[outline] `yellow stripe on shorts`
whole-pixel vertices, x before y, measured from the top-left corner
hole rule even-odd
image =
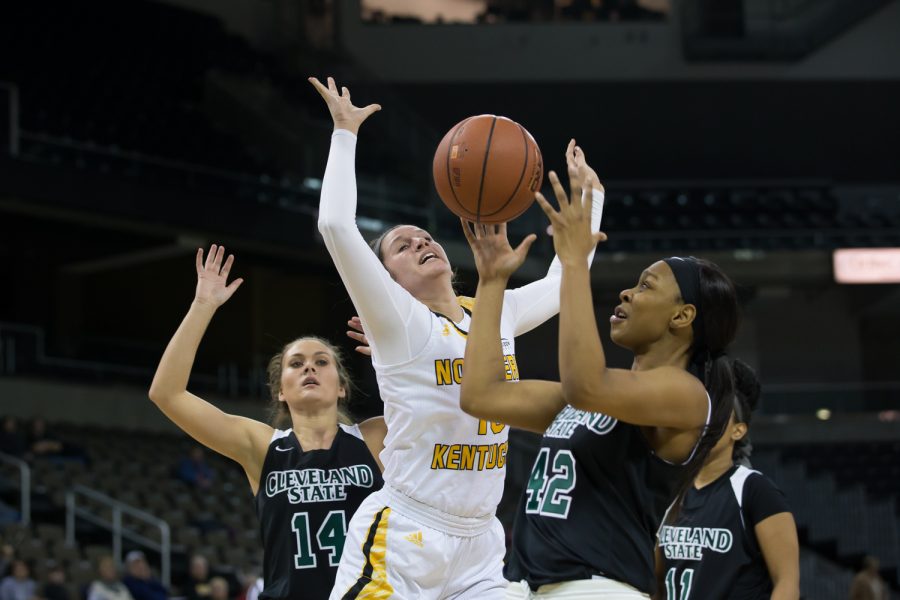
[[[387,579],[386,562],[386,540],[390,507],[385,507],[375,515],[362,546],[365,561],[361,575],[357,582],[343,595],[342,600],[381,600],[390,598],[394,591]]]

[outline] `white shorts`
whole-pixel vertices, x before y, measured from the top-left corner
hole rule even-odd
[[[413,500],[399,496],[395,491],[385,488],[372,494],[361,504],[348,525],[348,532],[330,600],[358,599],[437,600],[503,600],[508,582],[502,576],[502,562],[505,552],[505,536],[501,523],[494,517],[483,519],[447,519],[448,515],[432,519],[419,507],[412,506]]]
[[[592,579],[571,581],[544,585],[540,586],[537,591],[531,591],[527,583],[523,581],[510,583],[505,597],[506,600],[593,600],[599,598],[605,600],[648,600],[649,596],[626,584],[613,580],[600,577]]]

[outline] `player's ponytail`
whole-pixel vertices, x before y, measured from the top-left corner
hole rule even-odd
[[[708,261],[691,257],[683,259],[665,259],[677,277],[684,301],[695,304],[698,312],[693,325],[694,339],[689,370],[703,382],[710,397],[711,408],[709,421],[702,431],[700,438],[679,487],[673,507],[669,512],[668,522],[673,522],[678,516],[686,493],[727,426],[733,409],[734,383],[730,359],[725,352],[735,337],[739,323],[739,313],[736,289],[730,279],[717,265]],[[693,285],[694,293],[684,293]]]
[[[279,395],[281,391],[281,377],[284,366],[284,356],[289,347],[300,341],[307,340],[314,340],[325,346],[332,353],[339,378],[339,382],[345,391],[345,396],[338,400],[338,422],[349,426],[353,421],[347,409],[349,404],[352,391],[355,386],[344,363],[344,358],[340,349],[327,340],[316,336],[303,336],[292,341],[282,347],[280,351],[270,358],[267,368],[267,382],[270,393],[269,412],[269,424],[275,429],[292,429],[292,419],[287,403],[279,400]]]
[[[750,366],[742,361],[735,359],[732,363],[732,368],[735,391],[734,407],[735,423],[743,423],[749,428],[751,422],[752,414],[758,403],[761,391],[761,386],[756,374]],[[749,459],[752,453],[752,447],[749,432],[734,443],[732,455],[734,462],[749,467]]]

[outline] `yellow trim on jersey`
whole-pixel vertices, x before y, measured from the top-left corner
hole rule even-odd
[[[459,305],[465,309],[471,312],[474,308],[475,304],[475,299],[471,297],[462,296],[458,296],[457,299]]]
[[[374,518],[361,548],[365,559],[362,572],[356,584],[350,588],[343,598],[347,599],[374,600],[386,600],[393,595],[394,589],[388,582],[386,566],[386,541],[389,515],[391,510],[388,506],[374,515]]]

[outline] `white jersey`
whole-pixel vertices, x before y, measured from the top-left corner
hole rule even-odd
[[[335,130],[322,187],[318,227],[368,335],[388,430],[382,457],[386,487],[451,516],[467,518],[492,516],[501,497],[505,470],[508,428],[502,425],[483,422],[464,413],[459,406],[459,390],[469,317],[468,313],[459,324],[434,313],[393,280],[374,252],[370,249],[355,224],[356,186],[354,167],[356,136],[347,130]],[[505,293],[501,324],[508,379],[518,380],[513,340],[559,313],[561,264],[554,258],[544,278]],[[592,229],[599,230],[604,194],[595,190],[592,217]],[[471,310],[471,299],[460,298],[462,306]]]
[[[450,514],[463,517],[479,517],[493,514],[502,496],[508,443],[508,427],[502,424],[483,421],[462,412],[459,406],[459,388],[462,377],[466,338],[471,318],[467,311],[461,323],[455,323],[445,316],[432,313],[429,339],[424,350],[408,362],[389,366],[374,364],[382,397],[385,402],[385,416],[388,432],[382,457],[385,483],[411,498]],[[519,378],[514,349],[514,330],[511,322],[500,319],[506,378],[516,382]],[[459,298],[464,308],[471,308],[471,299]]]

